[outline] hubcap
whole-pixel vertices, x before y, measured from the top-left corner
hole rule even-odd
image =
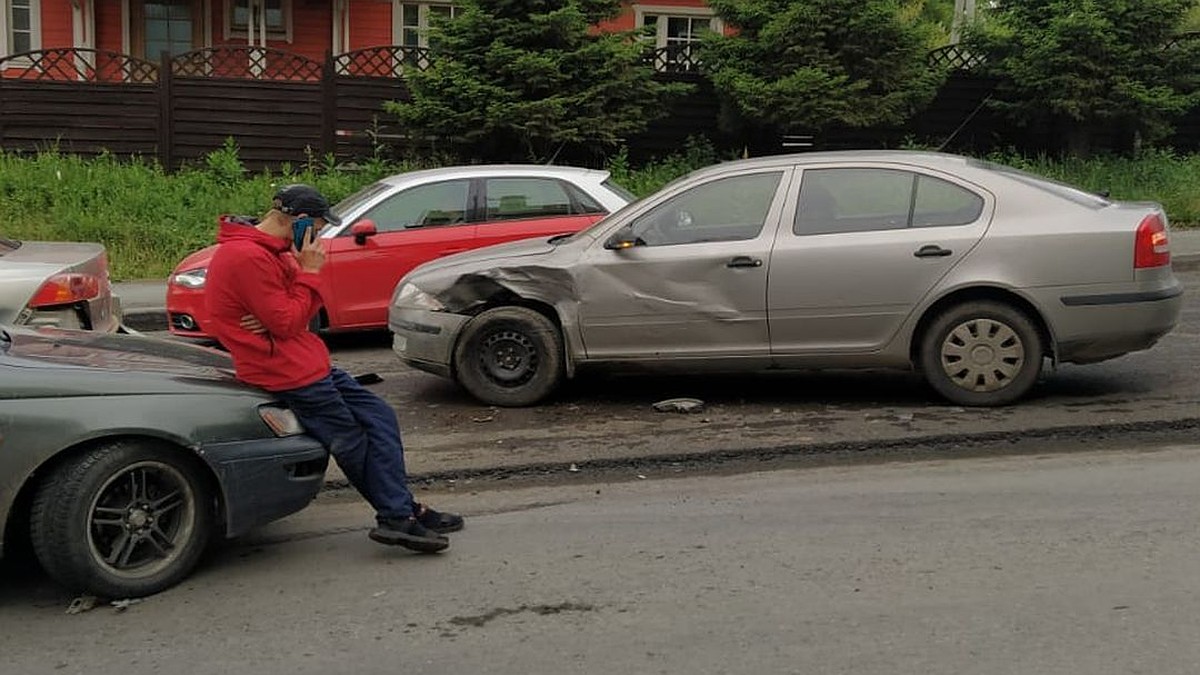
[[[977,392],[994,392],[1008,386],[1020,372],[1025,362],[1024,346],[1016,332],[1004,323],[991,319],[973,319],[957,325],[944,339],[940,352],[942,368],[948,377],[962,388]]]
[[[536,345],[525,334],[514,331],[498,331],[491,334],[483,341],[479,354],[480,365],[488,378],[497,384],[510,387],[526,383],[536,374],[538,363]]]
[[[111,477],[98,492],[89,512],[88,543],[94,559],[113,574],[129,578],[137,578],[153,575],[172,563],[181,553],[181,548],[191,536],[195,525],[195,497],[190,484],[176,468],[162,462],[148,461],[131,465]]]

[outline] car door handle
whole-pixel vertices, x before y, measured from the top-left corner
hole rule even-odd
[[[917,250],[914,254],[914,256],[919,258],[934,257],[943,257],[952,255],[952,251],[948,249],[944,249],[937,245],[926,245]]]
[[[735,256],[725,265],[729,268],[756,267],[761,267],[764,262],[760,259],[747,256]]]

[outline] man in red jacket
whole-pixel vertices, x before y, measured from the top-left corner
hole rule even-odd
[[[462,517],[436,511],[416,502],[408,488],[401,435],[396,415],[389,405],[332,363],[325,343],[308,328],[322,304],[323,281],[319,273],[326,257],[320,240],[306,237],[298,250],[294,242],[294,224],[300,219],[313,219],[314,233],[333,219],[327,200],[313,187],[289,184],[276,193],[273,208],[260,219],[221,217],[218,238],[219,246],[208,266],[206,296],[212,333],[232,355],[238,379],[274,393],[292,409],[308,433],[324,443],[347,478],[376,511],[377,526],[368,533],[372,540],[425,552],[443,551],[450,543],[444,534],[463,528]]]

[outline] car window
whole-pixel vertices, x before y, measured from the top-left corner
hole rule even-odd
[[[692,188],[657,206],[631,223],[633,234],[649,246],[656,246],[755,239],[761,232],[783,174],[779,170],[722,178]]]
[[[349,214],[359,209],[362,205],[371,201],[378,195],[391,188],[387,183],[380,181],[369,184],[331,207],[331,211],[338,219],[343,219]]]
[[[812,169],[804,171],[794,227],[795,234],[805,235],[855,232],[907,228],[912,205],[913,187],[916,175],[905,171],[886,169]]]
[[[607,209],[583,190],[577,186],[569,183],[564,184],[578,208],[576,212],[586,214],[607,213]]]
[[[537,178],[493,178],[486,181],[486,209],[485,220],[490,221],[552,217],[572,214],[571,200],[563,186],[557,180]]]
[[[461,224],[467,222],[469,181],[455,180],[417,186],[397,193],[371,208],[363,217],[373,221],[379,231],[395,231],[404,229]]]
[[[917,182],[911,227],[954,226],[968,224],[977,220],[981,214],[984,206],[984,201],[979,195],[947,181],[924,175],[920,175]]]
[[[837,168],[833,169],[810,169],[804,171],[794,226],[795,234],[808,235],[904,229],[910,227],[927,227],[964,225],[976,221],[983,211],[984,199],[971,191],[939,178],[896,169]]]

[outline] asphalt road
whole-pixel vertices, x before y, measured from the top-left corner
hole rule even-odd
[[[70,598],[35,578],[9,576],[0,582],[0,671],[17,675],[88,673],[240,673],[302,675],[309,673],[514,673],[846,673],[870,675],[1117,673],[1192,674],[1200,670],[1200,643],[1195,640],[1200,603],[1200,446],[816,468],[752,474],[438,494],[435,504],[465,511],[469,524],[444,555],[422,556],[370,543],[362,530],[368,513],[361,503],[324,495],[319,505],[218,551],[189,582],[121,611],[105,604],[83,614],[64,615]]]
[[[968,409],[943,404],[915,374],[894,372],[779,373],[744,376],[590,376],[570,383],[552,403],[532,408],[502,409],[480,405],[450,381],[407,368],[392,355],[388,334],[331,337],[335,360],[352,373],[376,372],[385,380],[372,387],[396,406],[405,432],[411,473],[436,478],[463,478],[564,470],[572,464],[584,472],[624,466],[636,473],[654,464],[839,452],[883,455],[937,440],[951,449],[979,438],[1043,439],[1048,436],[1087,437],[1130,431],[1161,432],[1167,440],[1191,439],[1200,429],[1200,292],[1200,271],[1179,272],[1188,289],[1180,325],[1154,348],[1102,363],[1083,366],[1066,365],[1047,375],[1027,400],[1003,409]],[[700,414],[658,413],[652,403],[674,396],[704,399],[706,409]]]

